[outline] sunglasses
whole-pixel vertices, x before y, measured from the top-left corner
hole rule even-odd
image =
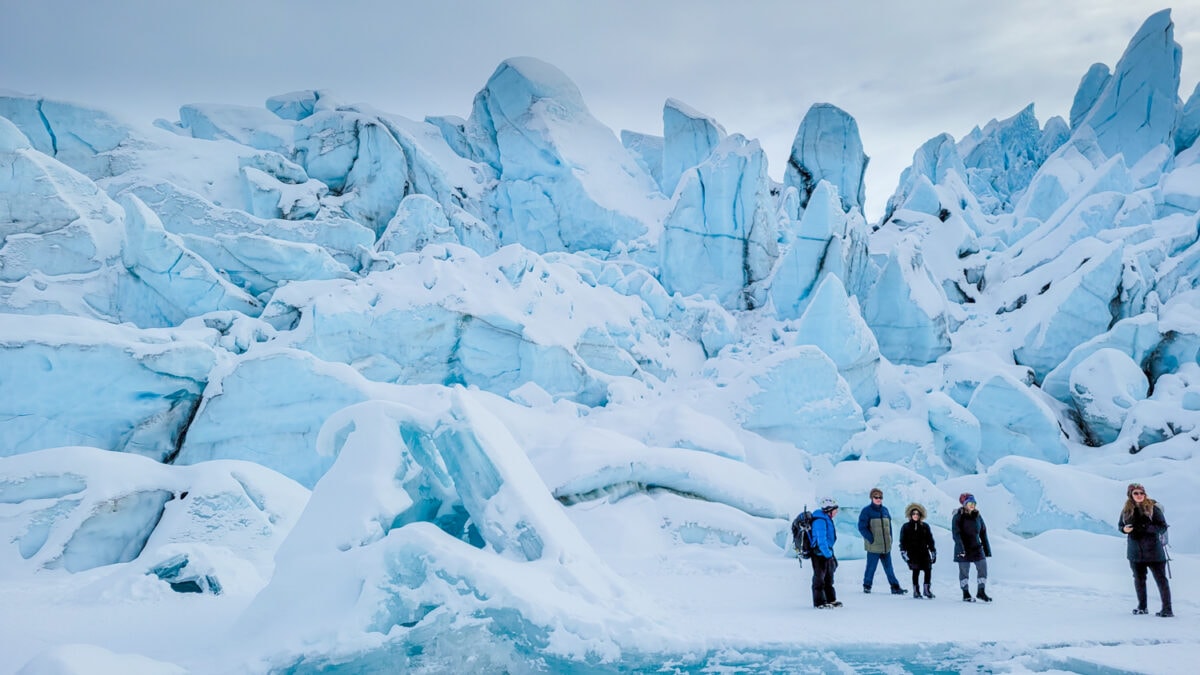
[[[1131,493],[1133,495],[1145,495],[1145,491],[1136,490]]]

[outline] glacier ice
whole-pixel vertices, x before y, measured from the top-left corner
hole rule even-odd
[[[1174,26],[1168,9],[1149,16],[1131,40],[1129,46],[1095,97],[1095,101],[1076,126],[1093,128],[1101,148],[1107,156],[1124,155],[1127,165],[1133,165],[1158,145],[1164,144],[1173,149],[1182,54],[1180,46],[1174,40]],[[1084,80],[1090,91],[1096,84],[1096,78]]]
[[[533,58],[513,58],[502,62],[476,97],[465,131],[474,159],[491,166],[499,179],[488,195],[501,243],[519,243],[535,251],[611,249],[620,242],[631,242],[652,232],[667,205],[652,178],[642,170],[611,131],[591,116],[576,86],[555,67]]]
[[[713,119],[675,99],[667,99],[663,109],[663,125],[664,129],[662,153],[661,188],[666,195],[673,195],[684,172],[706,160],[727,136],[725,129]]]
[[[1037,120],[1032,105],[955,137],[940,133],[918,148],[878,223],[862,214],[865,158],[855,118],[830,104],[813,105],[799,125],[781,183],[771,180],[763,147],[673,98],[664,103],[662,136],[612,131],[591,115],[576,85],[554,67],[529,57],[503,61],[475,97],[469,114],[407,119],[312,88],[269,97],[263,106],[188,103],[175,120],[134,127],[83,105],[0,93],[0,359],[0,591],[61,596],[146,622],[167,614],[215,641],[214,626],[234,624],[211,671],[447,670],[616,670],[654,664],[784,663],[793,653],[764,647],[752,619],[711,632],[680,630],[681,614],[700,616],[785,567],[790,516],[828,494],[843,503],[838,554],[854,566],[864,556],[851,518],[871,485],[884,488],[891,503],[924,502],[941,549],[958,492],[978,493],[994,532],[998,583],[1020,590],[1019,570],[1085,587],[1056,557],[1080,547],[1102,562],[1119,539],[1110,522],[1128,480],[1147,482],[1181,523],[1200,517],[1192,502],[1200,425],[1200,247],[1196,94],[1179,99],[1179,54],[1168,12],[1151,15],[1115,68],[1093,65],[1078,86],[1068,119]],[[85,612],[51,635],[47,621],[12,627],[20,660],[48,647],[28,668],[77,668],[61,636],[90,622]],[[119,657],[117,648],[148,638],[89,629],[114,669],[158,666]],[[1200,551],[1196,533],[1177,526],[1172,542],[1183,557]],[[168,655],[191,638],[183,632],[147,656]],[[40,606],[49,618],[84,605]],[[197,664],[198,642],[179,661]]]
[[[950,349],[950,327],[947,312],[948,301],[942,288],[935,281],[925,265],[917,244],[912,238],[904,238],[889,252],[880,274],[862,305],[862,316],[876,333],[881,354],[894,362],[908,364],[922,364],[932,362]]]
[[[285,607],[290,615],[304,617],[310,645],[335,626],[340,634],[360,636],[329,648],[351,651],[342,660],[369,648],[377,650],[397,641],[424,642],[443,632],[449,616],[458,616],[456,632],[472,625],[494,633],[493,640],[517,640],[523,649],[611,654],[614,627],[626,636],[631,631],[653,629],[653,612],[629,595],[620,579],[604,566],[565,515],[501,422],[460,388],[436,413],[381,401],[350,407],[330,419],[322,433],[321,448],[337,455],[337,462],[315,487],[308,508],[279,550],[275,575],[241,620],[239,633],[264,645],[285,644],[271,633],[284,629],[275,622],[261,620]],[[455,505],[464,510],[478,539],[471,545],[460,520],[447,520],[440,529],[419,513],[450,513]],[[303,653],[272,657],[277,661],[305,664],[313,658]]]
[[[1096,351],[1084,359],[1071,370],[1069,381],[1072,402],[1093,444],[1105,444],[1115,440],[1129,412],[1137,402],[1146,398],[1149,391],[1149,382],[1139,366],[1124,352],[1111,348],[1104,348]]]
[[[171,467],[146,458],[87,447],[58,447],[0,458],[0,503],[6,507],[0,523],[7,545],[0,548],[0,573],[6,576],[36,570],[61,570],[73,574],[106,567],[111,575],[153,575],[168,583],[200,582],[209,593],[227,589],[237,594],[255,593],[270,575],[273,554],[307,502],[308,491],[282,476],[249,462],[218,462],[196,467]]]
[[[39,449],[68,445],[90,445],[164,460],[175,455],[217,360],[214,346],[215,332],[204,330],[163,329],[154,332],[88,319],[63,316],[49,316],[0,322],[0,380],[8,383],[37,382],[37,388],[31,391],[17,386],[0,387],[0,429],[5,439],[0,456],[14,455]]]
[[[862,409],[855,400],[849,386],[839,373],[836,364],[815,346],[802,344],[784,349],[756,364],[757,373],[751,370],[750,378],[759,389],[747,401],[742,425],[769,438],[787,441],[814,454],[840,455],[842,447],[851,436],[865,427]]]
[[[861,298],[877,273],[868,257],[866,224],[857,209],[844,214],[835,186],[824,180],[818,182],[799,221],[787,228],[782,237],[787,243],[783,245],[768,283],[767,294],[778,317],[782,319],[796,319],[804,310],[817,283],[826,275],[835,275],[840,278],[845,291]]]
[[[766,278],[778,254],[778,225],[769,204],[769,179],[766,172],[766,157],[758,143],[735,134],[724,141],[705,162],[686,172],[677,191],[674,207],[665,220],[661,246],[661,281],[668,292],[714,298],[729,310],[752,307],[756,304],[748,288]]]
[[[805,208],[819,181],[826,180],[833,185],[841,199],[843,212],[856,208],[861,211],[865,200],[865,187],[863,181],[868,159],[864,152],[856,120],[843,110],[829,103],[818,103],[809,108],[802,120],[795,136],[784,177],[784,185],[797,188],[800,198],[800,207]]]
[[[881,357],[875,337],[859,313],[856,301],[847,295],[846,290],[837,276],[829,275],[824,278],[815,289],[804,313],[795,324],[795,344],[812,344],[828,355],[850,387],[855,400],[864,411],[872,407],[879,401],[878,370]]]
[[[974,391],[966,408],[979,421],[982,438],[978,458],[984,466],[990,466],[1006,456],[1030,457],[1058,464],[1066,463],[1069,458],[1069,449],[1058,432],[1059,422],[1054,410],[1035,392],[1011,376],[995,375]]]

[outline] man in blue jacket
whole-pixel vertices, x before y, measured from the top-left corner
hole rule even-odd
[[[811,560],[813,572],[812,589],[814,607],[821,609],[841,607],[842,603],[837,600],[834,585],[834,576],[838,563],[834,553],[834,547],[836,540],[836,530],[832,519],[838,511],[838,505],[832,498],[826,497],[821,500],[819,510],[813,514],[813,520],[811,528],[811,537],[813,549]]]
[[[863,585],[864,593],[870,593],[878,563],[882,561],[884,570],[891,587],[892,594],[903,595],[908,591],[901,587],[894,571],[890,555],[892,543],[892,528],[890,514],[887,508],[883,506],[883,492],[878,488],[873,488],[870,493],[871,503],[862,509],[858,522],[858,529],[863,538],[867,556]]]

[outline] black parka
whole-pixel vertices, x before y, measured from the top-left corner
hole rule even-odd
[[[968,512],[961,508],[954,512],[951,528],[955,546],[954,555],[955,560],[961,562],[969,562],[978,561],[991,556],[991,552],[985,522],[978,510]]]
[[[1118,522],[1118,529],[1124,532],[1125,525],[1130,525],[1134,528],[1127,536],[1127,559],[1132,562],[1165,562],[1167,557],[1163,541],[1168,526],[1162,510],[1154,501],[1147,498],[1143,507],[1133,509],[1131,513],[1123,511]]]
[[[910,504],[905,512],[910,514],[915,508],[921,515],[921,520],[915,522],[909,517],[900,528],[899,539],[899,550],[906,559],[910,569],[924,569],[932,563],[933,558],[936,554],[936,547],[930,526],[924,521],[925,509],[918,504]]]

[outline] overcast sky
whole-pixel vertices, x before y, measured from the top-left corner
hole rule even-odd
[[[505,2],[345,0],[335,3],[311,0],[0,0],[0,88],[90,104],[132,121],[176,120],[181,103],[204,102],[261,105],[267,96],[300,89],[327,88],[348,102],[359,102],[416,119],[441,114],[468,116],[472,99],[503,58],[534,55],[558,67],[577,84],[593,114],[612,129],[661,134],[663,101],[673,97],[717,119],[727,130],[760,140],[769,157],[772,176],[780,180],[791,141],[806,110],[815,102],[833,102],[856,117],[871,164],[867,176],[868,218],[878,217],[902,170],[920,143],[945,130],[958,138],[989,119],[1008,117],[1033,102],[1039,119],[1066,114],[1080,78],[1094,61],[1114,65],[1144,18],[1168,5],[1146,0],[1009,0],[994,3],[962,0],[749,0],[734,3],[699,0],[510,0]],[[1181,0],[1170,6],[1184,55],[1181,94],[1188,97],[1200,76],[1200,0]]]

